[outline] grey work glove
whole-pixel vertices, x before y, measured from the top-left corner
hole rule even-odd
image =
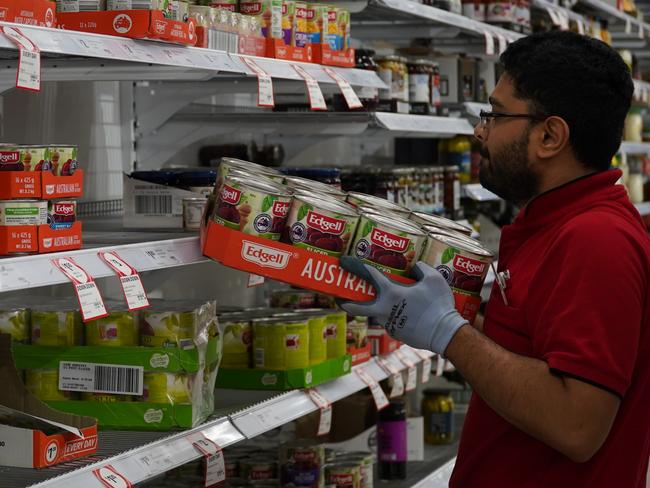
[[[413,278],[417,280],[414,284],[406,285],[394,281],[375,268],[354,257],[342,256],[339,263],[343,269],[365,280],[375,288],[376,297],[373,301],[365,302],[338,301],[339,306],[349,314],[375,317],[391,336],[415,348],[429,350],[436,353],[443,354],[458,329],[469,322],[456,311],[453,294],[447,282],[439,272],[423,262],[416,263],[412,271]]]

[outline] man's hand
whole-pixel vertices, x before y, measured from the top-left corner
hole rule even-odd
[[[339,306],[352,315],[372,316],[382,323],[389,334],[399,340],[418,349],[424,349],[443,354],[454,335],[467,321],[456,311],[454,298],[450,288],[440,273],[425,263],[419,262],[414,266],[412,273],[417,282],[411,285],[404,285],[391,280],[380,271],[355,257],[343,256],[339,262],[343,269],[358,276],[373,285],[377,295],[375,300],[368,302],[339,302]]]

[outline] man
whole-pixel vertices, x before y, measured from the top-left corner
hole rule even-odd
[[[618,147],[633,88],[628,69],[616,52],[601,42],[564,31],[526,37],[512,44],[500,59],[505,70],[490,99],[493,112],[485,113],[474,134],[482,143],[480,178],[484,187],[523,207],[513,224],[502,229],[498,271],[507,274],[505,301],[495,283],[486,311],[483,332],[471,327],[455,310],[450,288],[439,273],[421,262],[414,269],[418,281],[410,286],[400,285],[355,258],[343,258],[342,266],[374,283],[379,295],[372,303],[342,303],[347,312],[377,317],[396,337],[413,346],[446,355],[475,390],[464,426],[451,487],[644,487],[650,452],[650,238],[623,187],[615,184],[622,173],[607,168]]]

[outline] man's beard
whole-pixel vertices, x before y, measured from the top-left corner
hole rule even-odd
[[[522,206],[537,195],[539,187],[539,177],[531,170],[528,158],[528,144],[529,130],[520,139],[491,155],[484,145],[480,151],[482,158],[479,174],[479,178],[481,185],[505,200]]]

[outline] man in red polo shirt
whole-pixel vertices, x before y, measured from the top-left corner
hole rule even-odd
[[[608,169],[620,141],[633,90],[629,71],[617,53],[600,41],[563,31],[530,36],[513,43],[501,57],[504,73],[490,98],[493,112],[484,113],[474,135],[482,142],[481,183],[487,188],[522,207],[513,224],[502,229],[498,272],[506,278],[503,296],[496,283],[487,306],[483,331],[471,327],[455,310],[451,291],[440,273],[419,262],[414,269],[418,281],[410,286],[400,285],[356,258],[342,258],[342,266],[372,282],[379,293],[373,303],[341,303],[348,312],[377,317],[394,336],[413,346],[445,354],[473,387],[474,393],[464,426],[451,487],[621,487],[644,488],[650,453],[650,238],[624,188],[616,183],[622,172]]]

